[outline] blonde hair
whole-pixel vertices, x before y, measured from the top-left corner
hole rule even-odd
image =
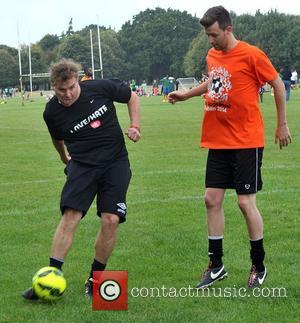
[[[50,70],[50,76],[51,84],[55,85],[55,84],[59,83],[64,82],[74,77],[78,79],[79,77],[79,72],[81,68],[81,65],[77,63],[70,59],[63,59],[58,62],[51,65]]]

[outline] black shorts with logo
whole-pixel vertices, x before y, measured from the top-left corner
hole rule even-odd
[[[67,180],[62,191],[60,206],[62,214],[66,208],[71,208],[83,212],[84,217],[96,196],[97,196],[97,213],[100,217],[102,213],[110,213],[118,215],[122,224],[126,219],[126,213],[127,209],[126,204],[126,195],[131,176],[131,172],[129,162],[128,160],[118,160],[110,163],[104,166],[92,166],[84,164],[71,160],[67,166]]]
[[[209,149],[207,161],[205,184],[207,188],[220,188],[224,189],[231,188],[236,190],[237,194],[252,194],[262,189],[261,166],[262,164],[263,148],[250,148],[248,149]]]

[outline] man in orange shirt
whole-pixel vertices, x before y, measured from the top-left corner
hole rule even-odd
[[[93,74],[91,69],[86,67],[84,69],[84,75],[80,80],[80,82],[91,80],[93,80]]]
[[[226,277],[227,273],[222,262],[223,250],[222,244],[224,231],[224,215],[222,206],[226,188],[232,188],[236,190],[239,207],[245,218],[248,230],[251,248],[250,253],[252,264],[248,280],[248,287],[253,288],[261,285],[265,280],[267,273],[264,263],[263,232],[263,221],[256,204],[256,194],[262,187],[261,174],[260,170],[264,144],[264,133],[263,122],[258,103],[259,87],[267,82],[273,87],[277,112],[277,126],[275,134],[275,142],[279,143],[280,149],[291,143],[291,136],[287,125],[284,86],[274,67],[266,55],[258,48],[236,39],[232,32],[232,25],[231,18],[227,10],[221,6],[209,8],[200,21],[204,28],[212,47],[207,54],[208,80],[187,92],[180,92],[176,91],[169,94],[169,102],[173,104],[205,93],[205,109],[202,128],[201,147],[209,148],[206,173],[206,180],[205,203],[207,212],[208,232],[208,253],[210,260],[209,265],[196,288],[205,288]]]

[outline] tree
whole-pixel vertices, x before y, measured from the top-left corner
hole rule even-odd
[[[0,45],[0,49],[2,49],[6,51],[11,55],[14,57],[16,57],[18,54],[18,50],[15,48],[4,45]]]
[[[191,41],[199,33],[199,23],[197,18],[192,16],[185,11],[181,12],[177,10],[156,8],[155,10],[148,9],[133,17],[132,22],[129,21],[124,24],[118,35],[119,40],[122,47],[126,53],[128,78],[143,79],[147,78],[149,80],[156,79],[168,74],[172,74],[176,76],[183,76],[182,62]]]
[[[298,16],[287,15],[279,13],[275,10],[271,10],[266,14],[262,14],[258,11],[255,16],[256,20],[256,28],[257,32],[256,37],[256,45],[265,51],[270,58],[272,62],[278,69],[285,65],[292,67],[297,61],[297,56],[299,58],[299,42],[299,38],[300,22],[300,17]]]
[[[206,56],[210,46],[208,42],[207,37],[203,30],[202,30],[196,38],[192,42],[189,50],[184,58],[183,64],[184,72],[186,76],[193,76],[201,80],[202,73],[206,73]]]
[[[55,35],[48,34],[44,36],[38,43],[42,50],[46,52],[47,51],[52,50],[58,46],[60,42],[59,37],[56,35]]]
[[[103,66],[104,76],[107,78],[118,78],[126,80],[127,79],[126,66],[126,53],[122,48],[118,40],[116,32],[110,29],[102,32],[101,35],[101,44],[102,52]],[[94,59],[99,58],[99,55],[97,54]]]
[[[73,35],[65,37],[61,42],[60,46],[59,44],[58,58],[65,58],[72,59],[77,62],[81,64],[82,66],[86,65],[90,65],[90,49],[88,41],[78,34],[74,33]]]
[[[47,72],[48,70],[48,66],[42,59],[42,50],[38,44],[31,44],[31,69],[33,74],[36,73]],[[22,45],[21,48],[22,69],[22,73],[25,74],[29,74],[29,49],[27,45]]]
[[[67,29],[66,36],[69,36],[73,34],[74,33],[73,28],[73,18],[71,18],[69,22],[68,31]]]
[[[233,28],[235,36],[239,39],[241,39],[249,43],[254,45],[256,42],[257,30],[256,17],[252,15],[248,14],[246,14],[239,16],[235,16],[233,19]]]
[[[17,56],[12,56],[8,51],[4,49],[0,49],[0,87],[16,86],[18,84],[19,80],[19,78]]]
[[[38,44],[42,50],[41,58],[44,63],[48,66],[53,62],[57,61],[58,55],[58,47],[60,43],[59,37],[57,35],[53,35],[47,34],[38,42]]]

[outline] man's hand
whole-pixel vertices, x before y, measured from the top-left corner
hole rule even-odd
[[[286,123],[285,124],[278,126],[275,132],[275,141],[276,145],[278,143],[280,148],[285,147],[292,142],[291,137],[291,135],[288,127]]]
[[[71,157],[70,156],[65,154],[64,156],[61,156],[61,160],[64,164],[68,164],[68,163],[71,159]]]
[[[140,131],[139,127],[129,127],[126,132],[127,137],[134,142],[135,142],[139,141],[141,137],[140,132]]]
[[[168,94],[168,99],[169,103],[174,104],[178,101],[184,101],[186,99],[185,94],[185,93],[178,91],[174,91]]]

